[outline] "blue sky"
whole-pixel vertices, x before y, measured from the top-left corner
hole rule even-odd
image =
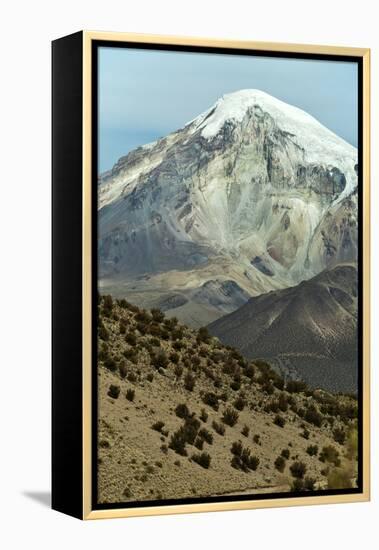
[[[357,146],[358,107],[357,103],[358,81],[357,67],[355,63],[221,55],[100,47],[99,52],[99,81],[98,85],[99,105],[99,172],[110,169],[119,158],[138,146],[150,142],[179,128],[208,108],[223,94],[247,88],[257,88],[310,113],[322,123],[350,143]]]

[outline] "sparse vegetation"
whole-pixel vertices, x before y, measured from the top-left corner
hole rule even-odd
[[[212,422],[212,427],[216,433],[222,436],[225,434],[225,426],[222,424],[215,421]]]
[[[131,388],[128,388],[126,392],[126,399],[129,401],[133,402],[135,397],[135,390]]]
[[[108,391],[108,396],[114,399],[116,399],[119,397],[120,391],[120,386],[111,384]]]
[[[254,455],[251,455],[251,451],[248,447],[243,447],[241,441],[237,441],[232,444],[231,448],[231,452],[233,456],[231,460],[231,464],[233,468],[241,470],[245,472],[251,470],[255,471],[258,467],[260,461],[258,457]]]
[[[290,471],[292,475],[294,478],[303,479],[304,476],[307,468],[306,467],[305,463],[301,461],[294,461],[290,467]]]
[[[238,421],[239,415],[237,411],[229,407],[225,409],[221,418],[222,422],[227,425],[233,427]]]
[[[211,460],[211,456],[207,453],[203,452],[199,454],[193,454],[191,459],[202,467],[206,469],[210,467]]]

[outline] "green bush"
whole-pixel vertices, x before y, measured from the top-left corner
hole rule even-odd
[[[137,338],[134,332],[129,332],[125,334],[125,340],[129,345],[134,346],[137,344]]]
[[[180,358],[179,354],[175,352],[171,352],[169,356],[169,360],[174,364],[178,364]]]
[[[285,418],[282,416],[278,414],[277,414],[273,420],[274,424],[282,428],[285,426],[286,422]]]
[[[175,409],[175,414],[180,418],[184,419],[190,416],[190,412],[188,406],[185,404],[178,404],[176,408]]]
[[[191,392],[193,391],[195,385],[196,379],[190,374],[192,373],[187,373],[184,379],[184,385],[185,389]]]
[[[337,467],[340,466],[341,462],[338,450],[334,447],[330,445],[331,446],[324,446],[320,454],[319,459],[322,462],[328,462],[333,464]]]
[[[151,309],[151,315],[154,321],[159,323],[164,321],[165,317],[164,313],[160,310],[156,308],[152,308],[154,309]]]
[[[203,449],[204,441],[201,437],[197,437],[194,443],[194,445],[197,449],[201,450]]]
[[[109,370],[113,372],[114,372],[117,370],[117,366],[116,362],[113,357],[107,357],[104,362],[104,366]]]
[[[166,368],[168,364],[168,359],[166,353],[162,350],[153,356],[153,357],[151,361],[153,366],[158,370],[161,368]]]
[[[316,445],[309,445],[306,450],[307,454],[311,456],[316,456],[318,453],[318,446]]]
[[[307,388],[307,386],[305,382],[298,380],[291,380],[287,382],[286,387],[286,391],[290,393],[299,393],[304,392]]]
[[[233,403],[233,405],[237,410],[242,411],[245,407],[247,405],[247,401],[242,396],[238,396]]]
[[[203,453],[192,455],[192,460],[198,464],[202,467],[206,469],[210,468],[211,459],[210,455],[205,452],[201,452]]]
[[[323,417],[313,404],[306,410],[304,418],[307,422],[312,424],[318,427],[321,427],[323,419]]]
[[[233,409],[229,407],[227,407],[224,411],[222,416],[221,419],[223,423],[228,425],[232,427],[238,422],[239,415],[236,410]]]
[[[180,378],[182,376],[183,372],[183,367],[180,365],[176,365],[174,371],[174,375],[175,373],[176,378]]]
[[[218,398],[216,394],[212,392],[206,392],[202,397],[204,404],[208,405],[214,409],[216,411],[218,410],[219,406]]]
[[[127,370],[126,366],[125,361],[121,361],[119,364],[119,373],[121,378],[124,379],[127,375]]]
[[[213,437],[212,433],[205,428],[201,428],[198,433],[198,436],[208,443],[210,446],[213,442]]]
[[[285,458],[283,456],[279,455],[276,459],[274,463],[275,467],[278,471],[282,473],[283,472],[285,468],[286,462]]]
[[[259,458],[251,454],[250,449],[243,447],[241,442],[237,441],[232,444],[231,448],[231,452],[233,455],[231,462],[232,467],[247,472],[251,470],[255,471],[260,463]]]
[[[306,466],[304,462],[298,461],[294,461],[290,467],[290,471],[292,475],[294,478],[303,479],[304,476],[306,471]]]
[[[107,395],[112,398],[116,400],[119,396],[120,392],[120,386],[111,384],[108,391]]]
[[[336,428],[333,432],[333,437],[336,442],[342,445],[345,443],[346,437],[346,433],[344,429],[340,428]]]
[[[241,432],[242,435],[246,437],[248,437],[250,432],[250,428],[245,424],[242,429]]]
[[[204,408],[201,409],[200,417],[201,421],[205,423],[207,422],[208,418],[208,414]]]
[[[99,338],[104,341],[108,341],[109,339],[109,332],[104,325],[102,325],[99,327],[98,334]]]
[[[134,401],[135,395],[135,390],[130,388],[126,390],[126,399],[132,402]]]
[[[212,427],[216,433],[222,436],[225,434],[225,426],[222,424],[215,421],[212,422]]]
[[[157,421],[151,426],[151,430],[152,429],[156,431],[161,433],[163,428],[165,424],[163,421]]]
[[[284,449],[281,451],[281,455],[283,458],[288,460],[290,456],[290,452],[289,449]]]
[[[208,343],[211,337],[206,327],[201,327],[198,329],[197,338],[198,342]]]
[[[186,445],[186,440],[185,435],[181,427],[180,429],[173,433],[170,439],[169,446],[173,451],[182,456],[187,456]]]

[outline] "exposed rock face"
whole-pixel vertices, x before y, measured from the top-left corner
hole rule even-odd
[[[334,391],[356,391],[358,370],[357,313],[358,278],[356,264],[343,264],[321,273],[315,277],[294,287],[272,292],[250,299],[243,307],[209,325],[209,331],[224,343],[236,347],[247,358],[264,358],[281,370],[283,374],[292,378],[302,378],[313,387],[321,387]]]
[[[223,97],[210,109],[176,132],[147,146],[141,147],[119,160],[112,170],[99,178],[99,277],[103,291],[111,290],[116,295],[128,295],[130,299],[137,293],[142,305],[151,303],[153,289],[157,300],[169,291],[183,295],[192,303],[197,290],[209,281],[234,281],[246,297],[296,284],[341,261],[355,260],[357,236],[356,165],[357,151],[305,113],[257,90],[244,90]],[[210,320],[225,313],[224,306],[211,304],[212,314],[201,319]],[[187,301],[182,320],[190,323]],[[181,307],[172,310],[181,318]],[[241,293],[233,306],[239,307]],[[197,317],[193,309],[190,317]]]

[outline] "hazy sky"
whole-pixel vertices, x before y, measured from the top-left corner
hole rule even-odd
[[[184,126],[189,121],[208,108],[223,94],[247,88],[260,89],[311,114],[326,126],[352,144],[357,146],[357,106],[358,78],[356,63],[288,59],[159,51],[101,47],[99,51],[99,172],[110,169],[117,160],[134,148],[154,140]]]

